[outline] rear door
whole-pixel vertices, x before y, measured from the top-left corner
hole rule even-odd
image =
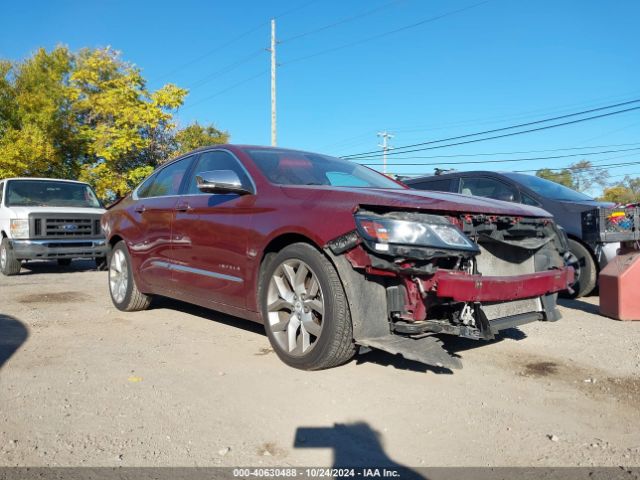
[[[195,176],[199,173],[215,170],[230,170],[236,173],[244,185],[249,186],[255,193],[255,186],[247,171],[236,157],[226,150],[219,149],[201,153],[190,173],[185,184],[185,192],[175,206],[175,220],[173,226],[172,257],[175,288],[185,300],[192,300],[200,304],[213,304],[218,303],[241,308],[245,308],[247,295],[254,293],[247,290],[247,280],[248,262],[257,260],[248,256],[247,247],[254,207],[255,195],[231,193],[223,194],[201,193],[197,187]]]
[[[193,157],[186,157],[170,164],[160,170],[136,191],[136,201],[131,210],[132,219],[137,227],[137,238],[130,239],[129,247],[135,263],[139,265],[138,270],[142,281],[159,293],[167,291],[171,286],[171,230],[180,188]]]

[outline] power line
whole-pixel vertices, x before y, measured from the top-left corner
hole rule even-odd
[[[259,73],[244,79],[230,86],[211,95],[201,99],[182,108],[183,110],[188,109],[221,95],[242,85],[250,81],[260,77],[268,73],[270,70],[264,70]]]
[[[213,48],[193,59],[177,67],[166,73],[159,76],[155,79],[156,81],[165,78],[201,61],[206,58],[241,40],[270,23],[270,21],[261,23],[228,41]],[[275,17],[277,19],[290,14],[307,7],[313,3],[315,3],[319,0],[310,0],[310,1],[287,10]]]
[[[480,142],[494,139],[503,138],[539,131],[546,130],[568,125],[580,123],[606,117],[624,113],[640,109],[640,106],[593,116],[562,123],[515,132],[477,139],[460,142],[417,149],[398,152],[389,152],[388,155],[410,153],[418,151],[423,151],[461,145]],[[347,157],[341,157],[350,160],[362,160],[370,158],[368,157]]]
[[[246,63],[256,57],[264,53],[264,49],[260,49],[238,61],[228,65],[202,78],[198,81],[190,86],[186,86],[190,90],[195,89],[207,83],[212,80],[221,76],[233,70],[239,66]]]
[[[279,41],[280,44],[294,41],[304,37],[318,33],[350,22],[370,15],[386,8],[394,4],[399,3],[400,0],[394,0],[356,15],[349,17],[343,19],[306,32],[289,37]]]
[[[424,163],[420,162],[402,163],[394,163],[393,166],[417,166],[452,165],[474,164],[497,163],[520,162],[525,161],[544,160],[586,156],[620,152],[640,150],[640,148],[631,148],[629,149],[608,150],[597,152],[588,152],[564,155],[537,157],[533,157],[514,159],[482,160],[457,162],[440,162]],[[373,166],[378,166],[383,164],[381,163],[365,163],[362,165]]]
[[[605,106],[582,111],[525,123],[494,129],[425,142],[418,143],[395,148],[389,155],[409,153],[416,151],[428,150],[429,148],[412,150],[405,150],[405,149],[460,139],[487,134],[549,122],[609,109],[615,108],[640,102],[640,98],[632,100]],[[471,143],[520,134],[557,127],[592,119],[599,118],[640,108],[639,106],[634,108],[587,118],[536,129],[532,129],[513,133],[506,135],[497,136],[453,144],[444,146],[451,146],[467,143]],[[365,157],[378,151],[370,151],[357,154],[346,155],[343,158]],[[430,148],[443,148],[443,146]],[[399,152],[396,150],[404,150]]]
[[[426,24],[477,7],[487,3],[492,0],[483,0],[483,1],[458,9],[434,16],[412,24],[406,25],[396,29],[380,33],[376,35],[352,42],[335,47],[327,49],[308,55],[291,60],[282,64],[283,66],[299,62],[322,55],[357,45],[381,38]]]
[[[639,141],[634,143],[616,144],[578,147],[570,147],[551,149],[521,151],[505,152],[487,152],[468,154],[455,154],[443,155],[421,156],[396,157],[397,160],[416,159],[454,158],[465,157],[490,156],[501,155],[512,155],[521,154],[540,153],[588,149],[599,148],[607,148],[633,146],[640,145]],[[367,136],[371,136],[368,133]]]

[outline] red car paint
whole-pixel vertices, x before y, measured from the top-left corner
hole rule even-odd
[[[256,193],[252,195],[226,195],[204,194],[150,198],[135,200],[129,195],[108,211],[103,218],[103,227],[111,245],[124,239],[131,255],[133,275],[140,290],[145,293],[165,295],[261,322],[258,304],[258,283],[261,263],[271,245],[289,241],[304,240],[322,249],[330,241],[355,229],[354,211],[361,207],[388,207],[395,210],[412,210],[440,214],[475,214],[482,213],[520,217],[542,217],[551,219],[551,215],[540,209],[523,205],[455,194],[410,190],[404,186],[400,189],[352,188],[309,185],[291,186],[271,184],[246,152],[244,146],[224,145],[210,149],[223,149],[234,155],[244,166],[255,184]],[[517,287],[506,290],[507,295],[493,290],[506,286],[488,278],[480,289],[476,278],[462,273],[450,277],[440,275],[431,279],[440,293],[471,300],[478,298],[499,300],[529,297],[565,289],[569,278],[568,270],[560,270],[560,275],[541,272],[517,278]],[[370,266],[363,246],[359,245],[348,253],[347,257],[354,267],[368,268],[370,274],[380,273]],[[425,318],[423,306],[416,306],[415,319]],[[193,269],[203,272],[213,272],[215,277],[194,273]]]

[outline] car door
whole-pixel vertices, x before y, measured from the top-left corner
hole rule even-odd
[[[171,260],[171,229],[180,188],[193,157],[185,157],[164,167],[142,185],[134,194],[134,203],[130,212],[134,223],[138,228],[136,238],[131,238],[129,244],[131,254],[134,258],[134,263],[138,265],[138,270],[141,280],[152,288],[157,293],[165,293],[169,291],[172,285],[170,264]]]
[[[226,150],[217,149],[201,153],[190,172],[187,179],[184,192],[176,206],[172,238],[173,281],[177,292],[186,300],[201,304],[222,304],[242,308],[246,306],[247,288],[247,267],[250,260],[247,253],[247,246],[256,195],[234,193],[214,194],[200,192],[195,181],[198,173],[216,170],[230,170],[236,173],[243,184],[255,191],[255,186],[247,171],[236,157]]]

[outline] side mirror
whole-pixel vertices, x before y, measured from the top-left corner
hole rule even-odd
[[[252,188],[243,184],[238,175],[233,170],[212,170],[196,174],[196,181],[198,189],[202,192],[207,193],[227,193],[250,194],[254,193]]]

